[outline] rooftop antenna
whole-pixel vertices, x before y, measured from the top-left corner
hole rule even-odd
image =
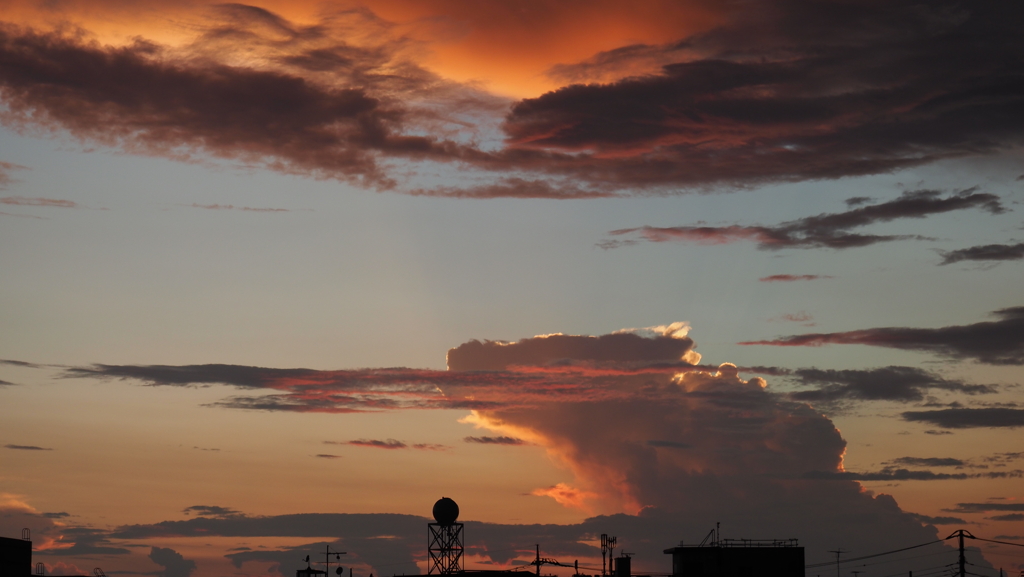
[[[840,556],[842,552],[850,552],[848,551],[843,551],[840,546],[837,550],[829,551],[828,552],[836,554],[837,572],[837,577],[840,577]]]
[[[41,562],[36,563],[35,571],[35,575],[40,576],[45,576],[45,564]]]
[[[28,528],[23,528],[22,531],[22,537],[20,537],[24,540],[31,540],[31,530]]]
[[[428,523],[428,552],[429,556],[428,575],[436,573],[443,575],[449,575],[464,572],[463,559],[463,524],[458,522],[459,508],[455,501],[447,497],[443,497],[434,504],[432,512],[436,523]]]
[[[338,568],[339,570],[338,574],[340,575],[343,569],[340,564],[340,555],[347,555],[347,552],[342,552],[338,551],[332,552],[330,550],[330,546],[327,544],[325,554],[325,572],[329,574],[330,570],[331,558],[332,553],[339,566]]]
[[[93,573],[95,577],[106,577],[106,575],[102,569],[98,567],[94,568]]]

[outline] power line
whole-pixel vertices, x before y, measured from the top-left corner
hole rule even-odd
[[[834,563],[838,564],[842,562],[848,563],[850,562],[873,558],[899,552],[913,549],[942,542],[944,540],[936,540],[930,542],[890,551],[838,561],[838,560]],[[816,568],[834,564],[830,561],[816,564],[805,565],[805,569]]]

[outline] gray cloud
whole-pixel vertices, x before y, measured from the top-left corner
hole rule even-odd
[[[16,450],[39,451],[49,451],[54,450],[51,448],[47,448],[31,445],[27,445],[5,444],[4,448]]]
[[[955,408],[925,411],[908,411],[901,414],[904,420],[915,422],[923,422],[951,429],[978,428],[1009,428],[1024,427],[1024,409],[1020,409],[1000,407],[986,407],[984,408]]]
[[[775,250],[789,248],[822,248],[843,249],[861,247],[883,242],[925,238],[912,235],[880,235],[856,233],[851,230],[878,223],[907,218],[920,218],[952,211],[979,208],[997,215],[1005,211],[997,195],[977,192],[977,188],[970,188],[945,197],[938,190],[923,190],[907,191],[894,200],[873,205],[863,206],[839,213],[828,213],[787,222],[772,226],[746,226],[734,225],[718,227],[710,226],[644,227],[613,230],[609,234],[615,236],[632,235],[651,242],[688,242],[698,244],[724,244],[745,241],[754,241],[761,250]],[[802,277],[784,278],[767,277],[760,280],[809,280],[810,275]],[[614,247],[616,240],[601,244],[607,248]]]
[[[745,345],[797,346],[820,346],[826,344],[859,344],[907,350],[918,350],[960,360],[969,359],[988,364],[1003,365],[1024,365],[1024,307],[1012,307],[998,310],[992,313],[999,320],[929,329],[898,327],[875,328],[844,332],[796,335],[769,340],[750,341],[739,343]]]
[[[185,559],[181,554],[169,548],[152,547],[148,558],[155,563],[165,568],[157,573],[158,577],[189,577],[197,568],[195,561]]]
[[[951,251],[939,251],[943,258],[941,265],[945,265],[965,261],[1004,261],[1024,259],[1024,243],[1012,244],[1014,245],[994,244],[977,246]]]
[[[524,445],[528,443],[522,439],[506,436],[468,436],[464,438],[464,442],[468,443],[477,444],[502,445],[511,446]]]
[[[934,373],[913,367],[901,366],[890,366],[875,369],[859,370],[826,370],[813,368],[793,370],[791,377],[802,385],[817,385],[816,389],[791,393],[793,399],[812,402],[831,402],[841,400],[882,400],[904,402],[921,401],[930,390],[945,390],[973,395],[994,393],[997,389],[991,385],[966,384],[961,381],[945,379]]]

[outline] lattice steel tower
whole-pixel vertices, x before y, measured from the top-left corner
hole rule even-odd
[[[459,513],[459,508],[455,501],[447,497],[443,497],[433,505],[433,516],[437,522],[428,524],[429,535],[428,540],[429,563],[428,574],[452,575],[463,572],[463,523],[456,523]]]

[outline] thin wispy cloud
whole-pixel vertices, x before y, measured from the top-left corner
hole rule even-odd
[[[34,451],[52,451],[52,448],[47,448],[38,446],[30,445],[6,444],[4,448],[15,450]]]
[[[73,201],[60,199],[55,199],[36,197],[9,196],[0,198],[0,204],[19,206],[48,207],[69,208],[80,208],[82,207]]]
[[[759,282],[785,282],[806,281],[822,279],[830,279],[835,277],[824,275],[802,275],[780,274],[758,278]]]
[[[1024,243],[1011,244],[1013,245],[999,244],[982,245],[951,251],[939,251],[943,258],[941,265],[946,265],[966,261],[1008,261],[1024,259]]]
[[[1024,307],[1011,307],[992,312],[998,320],[934,328],[884,327],[832,333],[816,333],[790,336],[769,340],[747,341],[738,344],[745,345],[794,346],[822,346],[828,344],[858,344],[906,350],[916,350],[958,360],[974,360],[982,363],[998,365],[1024,365]]]
[[[507,436],[468,436],[463,439],[465,443],[493,445],[518,446],[528,444],[525,440]]]
[[[771,226],[751,225],[656,227],[650,226],[613,230],[608,233],[615,237],[626,236],[628,240],[645,240],[651,242],[682,242],[703,245],[729,244],[739,242],[753,242],[762,250],[827,248],[839,250],[901,240],[924,240],[928,238],[917,235],[883,235],[854,232],[855,229],[900,219],[923,218],[933,215],[968,209],[981,209],[993,214],[1006,212],[998,196],[981,192],[975,187],[956,192],[943,197],[941,191],[924,189],[904,192],[901,196],[891,201],[854,208],[844,212],[821,214]],[[790,277],[785,274],[775,277],[764,277],[762,281],[812,280],[817,276]],[[605,248],[614,248],[619,241],[612,239],[601,244]]]
[[[265,212],[269,213],[282,212],[290,212],[290,209],[276,208],[260,208],[241,206],[214,204],[205,205],[196,203],[192,203],[191,207],[209,210],[235,210],[249,212]]]

